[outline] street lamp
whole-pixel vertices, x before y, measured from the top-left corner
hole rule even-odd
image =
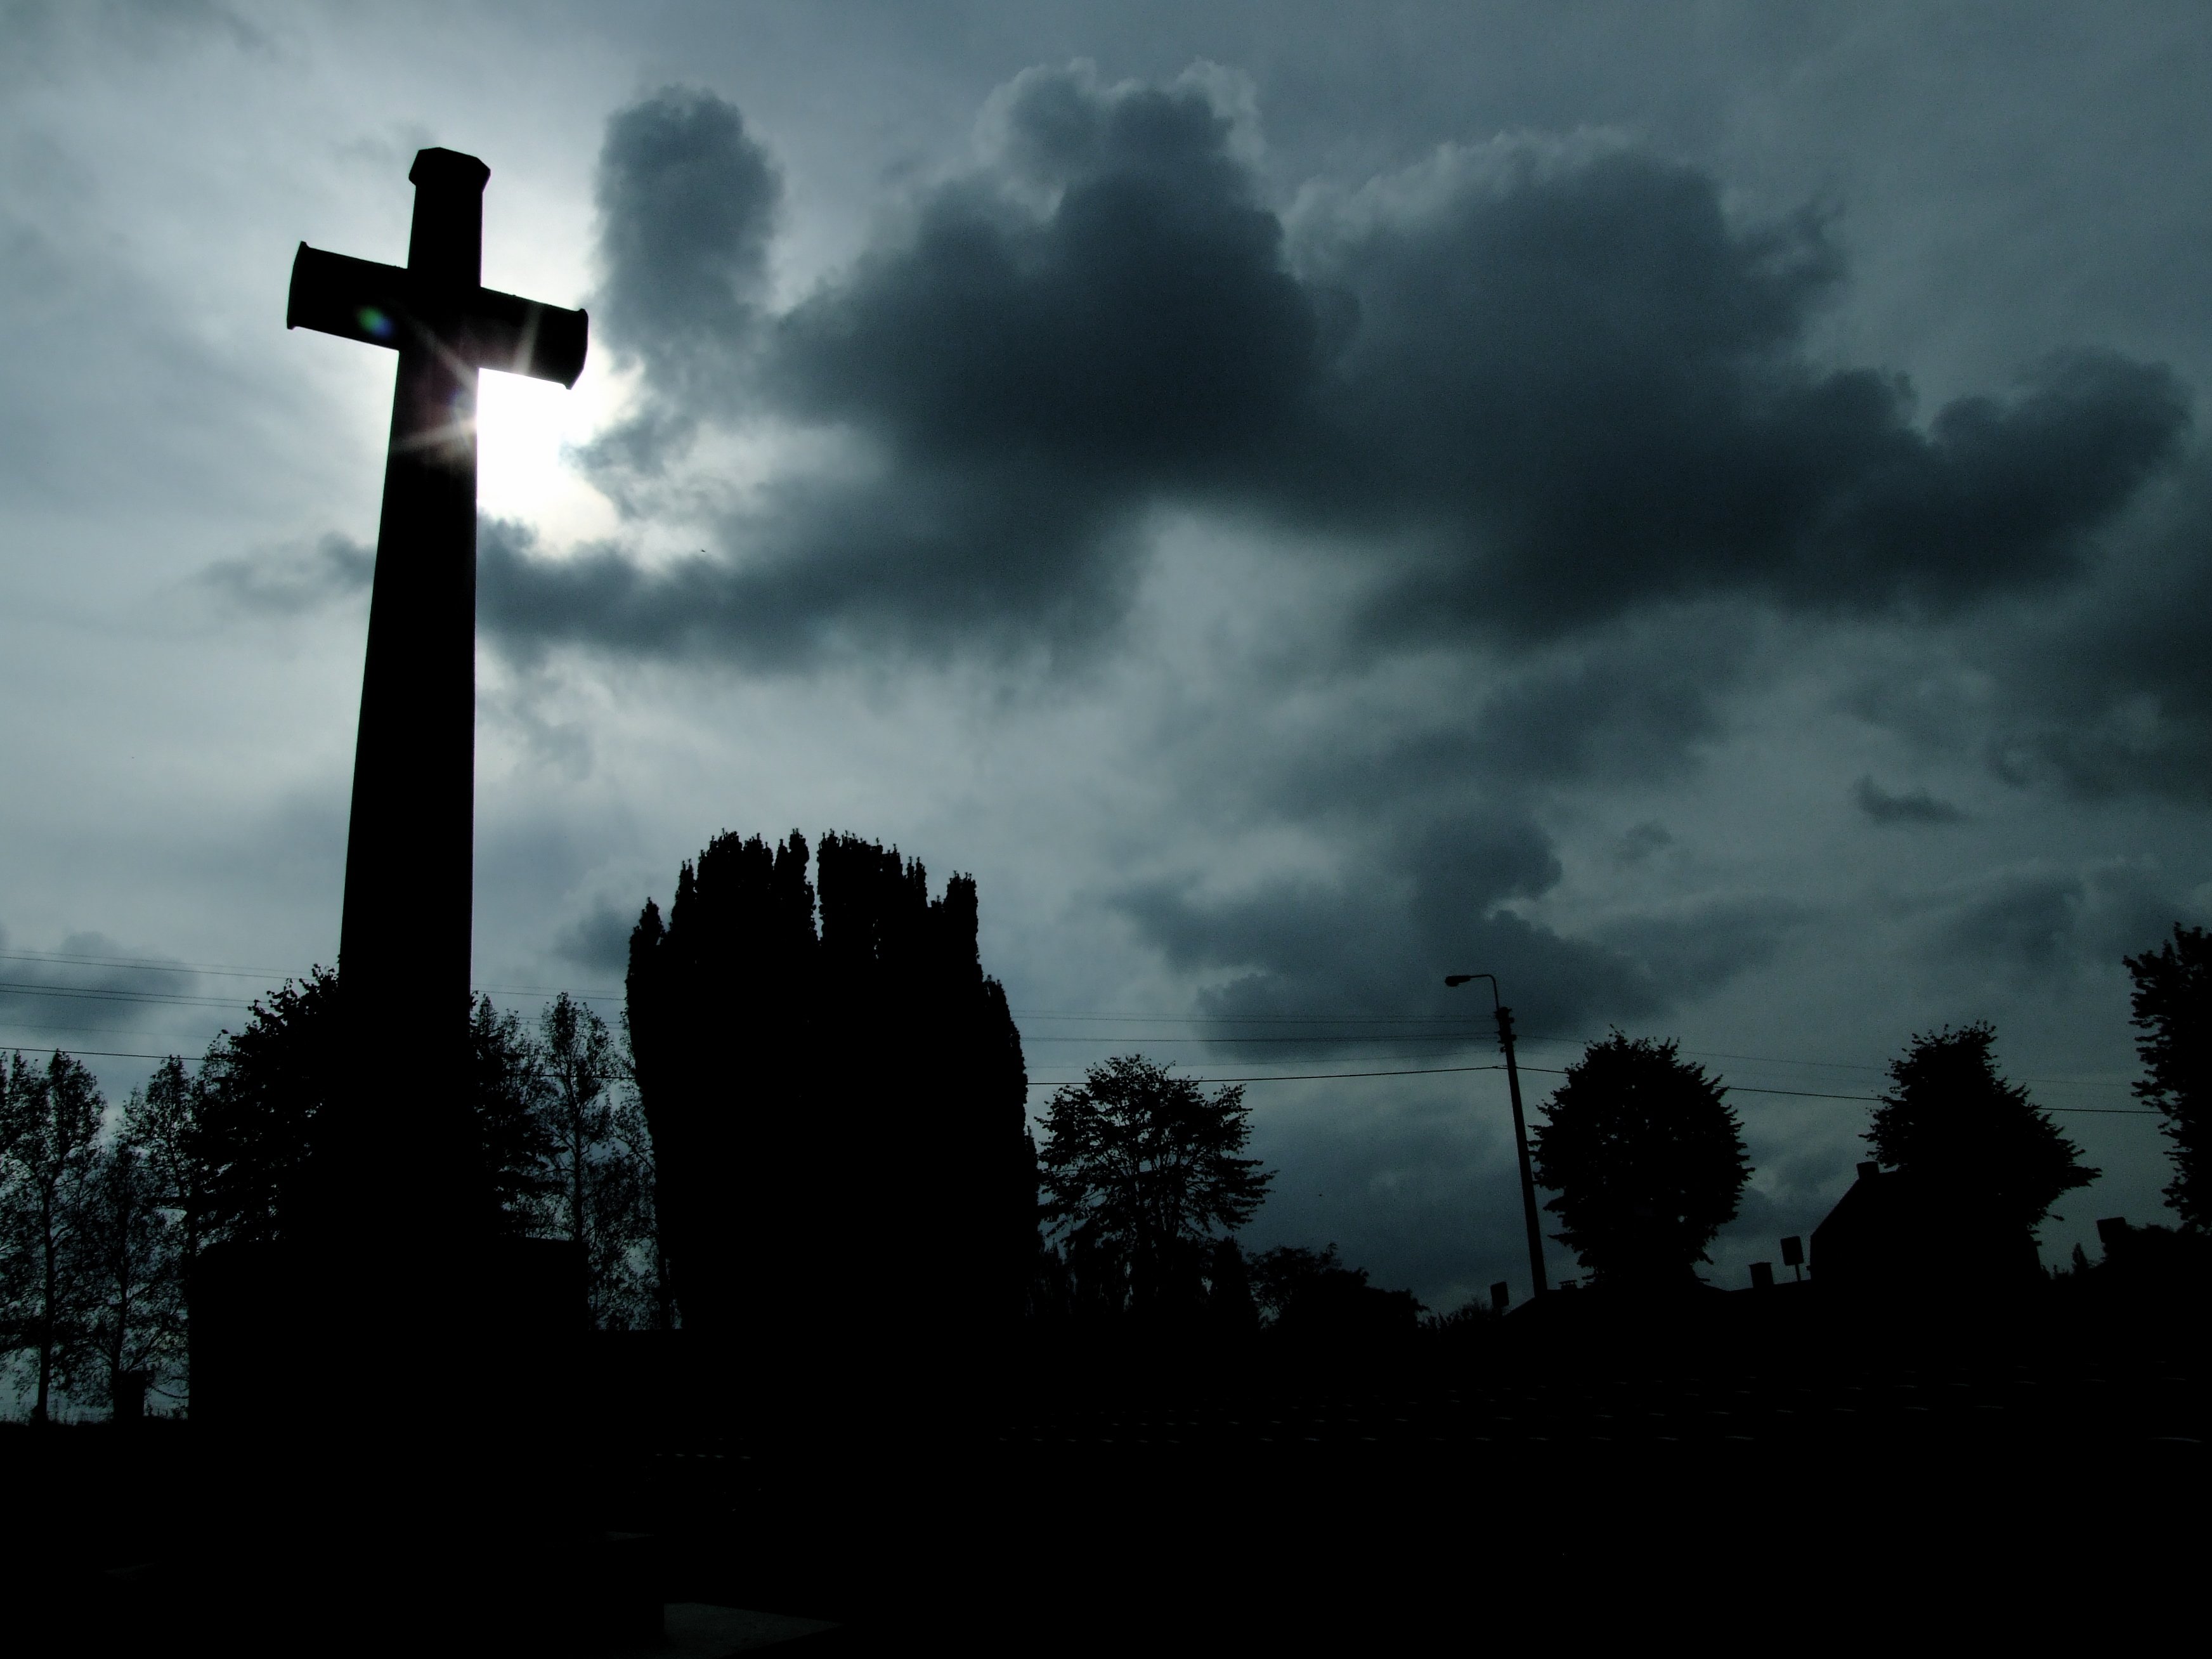
[[[1449,975],[1443,979],[1447,988],[1455,988],[1479,978],[1492,983],[1496,1020],[1507,1072],[1518,1162],[1528,1243],[1535,1295],[1541,1296],[1548,1291],[1534,1183],[1516,1066],[1511,1009],[1501,1002],[1496,975],[1485,973]]]

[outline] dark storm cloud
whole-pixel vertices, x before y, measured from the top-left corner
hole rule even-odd
[[[1208,1016],[1255,1024],[1223,1040],[1271,1030],[1263,1022],[1286,1015],[1463,1015],[1476,1035],[1486,1032],[1486,1002],[1441,985],[1447,971],[1494,971],[1528,1033],[1576,1032],[1610,1020],[1652,1016],[1768,959],[1787,933],[1808,919],[1803,907],[1758,898],[1680,908],[1662,915],[1620,920],[1591,939],[1568,939],[1517,914],[1512,902],[1539,897],[1557,885],[1562,872],[1548,837],[1524,814],[1497,811],[1440,820],[1382,838],[1335,879],[1275,880],[1224,896],[1159,882],[1125,893],[1121,906],[1178,969],[1227,978],[1200,999]],[[1362,1028],[1321,1024],[1301,1029],[1317,1041],[1350,1041]]]
[[[1790,933],[1815,919],[1811,907],[1768,895],[1695,902],[1662,912],[1619,919],[1594,931],[1595,940],[1633,961],[1668,1002],[1711,988],[1771,961]]]
[[[2157,870],[2140,862],[2123,860],[2076,869],[2047,865],[1996,871],[1940,898],[1932,916],[1936,948],[1954,960],[1982,963],[2005,977],[2027,985],[2060,981],[2090,965],[2114,966],[2124,954],[2154,947],[2178,921],[2191,924],[2202,915],[2198,907],[2172,890]]]
[[[1967,815],[1954,804],[1937,799],[1923,788],[1893,794],[1877,785],[1871,776],[1863,776],[1854,784],[1851,793],[1854,803],[1870,821],[1885,824],[1950,824],[1963,822]]]
[[[761,322],[745,283],[756,278],[775,176],[732,110],[705,94],[665,93],[614,118],[601,165],[606,316],[648,370],[647,420],[599,455],[658,463],[660,436],[731,409],[844,431],[867,464],[764,493],[726,522],[725,553],[625,581],[617,553],[590,574],[519,562],[507,629],[618,649],[801,659],[837,635],[991,641],[1111,626],[1144,549],[1139,519],[1159,503],[1194,504],[1337,536],[1374,574],[1373,633],[1514,638],[1580,630],[1662,599],[1737,593],[1791,607],[1938,614],[2075,574],[2094,534],[2173,453],[2189,411],[2169,373],[2106,354],[2053,358],[2006,396],[1958,399],[1918,426],[1900,376],[1814,364],[1806,329],[1842,273],[1820,217],[1738,224],[1707,173],[1611,141],[1500,141],[1347,192],[1315,191],[1289,222],[1263,198],[1230,112],[1205,80],[1108,88],[1076,70],[1026,72],[998,100],[997,149],[983,167],[917,198],[904,229],[773,322]],[[757,342],[742,401],[732,366]]]
[[[333,532],[319,538],[311,547],[296,546],[269,550],[237,559],[218,561],[204,568],[195,580],[226,608],[240,612],[285,617],[301,614],[369,588],[374,568],[374,550]]]
[[[1720,734],[1720,699],[1741,678],[1748,652],[1748,629],[1739,617],[1708,614],[1692,617],[1670,609],[1632,627],[1605,629],[1589,639],[1541,653],[1518,668],[1484,700],[1468,734],[1468,757],[1482,774],[1525,783],[1595,777],[1622,784],[1656,781],[1680,773],[1697,744]]]
[[[1750,631],[1738,617],[1669,614],[1665,624],[1611,627],[1583,641],[1558,642],[1526,653],[1468,687],[1439,687],[1431,701],[1389,718],[1366,712],[1320,736],[1280,750],[1247,749],[1231,769],[1209,760],[1205,787],[1218,791],[1234,775],[1276,812],[1314,821],[1387,821],[1407,830],[1548,785],[1588,780],[1622,785],[1672,779],[1692,764],[1698,746],[1723,731],[1720,699],[1746,672]],[[1700,648],[1685,649],[1684,634],[1694,635]]]
[[[963,645],[1016,653],[1041,641],[1079,641],[1096,629],[1101,614],[1119,614],[1133,566],[1107,535],[1085,544],[1080,568],[1041,567],[1019,556],[1032,536],[1065,531],[1090,505],[1042,489],[993,488],[988,480],[915,478],[902,495],[826,489],[804,481],[771,491],[773,501],[809,524],[804,556],[741,565],[703,551],[648,570],[616,546],[590,546],[560,560],[542,557],[526,526],[485,519],[479,526],[479,624],[512,654],[527,660],[553,644],[571,643],[635,655],[678,653],[769,666],[803,666],[860,640],[877,646],[890,641],[918,656],[942,656]]]
[[[2212,799],[2212,650],[2207,649],[2204,618],[2212,613],[2212,471],[2199,459],[2170,495],[2146,515],[2126,552],[2087,599],[2060,614],[2014,627],[1983,643],[1978,653],[1996,680],[2001,706],[1993,714],[1992,758],[2000,775],[2023,786],[2049,780],[2086,797],[2148,792],[2197,804]]]

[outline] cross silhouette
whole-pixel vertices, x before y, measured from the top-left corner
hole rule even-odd
[[[573,385],[585,363],[587,316],[481,286],[483,194],[490,171],[478,158],[434,147],[419,151],[409,176],[416,191],[407,266],[395,267],[300,246],[293,267],[287,323],[397,350],[398,364],[376,555],[350,814],[339,961],[340,979],[356,1030],[386,1034],[434,1027],[436,1046],[463,1038],[470,977],[473,781],[477,376],[483,367]]]

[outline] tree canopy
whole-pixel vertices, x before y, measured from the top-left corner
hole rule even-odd
[[[2135,1094],[2163,1112],[2176,1175],[2164,1194],[2188,1226],[2200,1231],[2212,1229],[2212,937],[2203,928],[2175,925],[2172,938],[2154,951],[2124,959],[2133,980],[2132,1022],[2140,1033],[2136,1046],[2147,1075],[2135,1085]]]
[[[1723,1084],[1696,1064],[1679,1060],[1674,1041],[1628,1038],[1617,1030],[1588,1047],[1547,1106],[1547,1121],[1532,1136],[1535,1179],[1558,1194],[1545,1206],[1566,1224],[1558,1235],[1601,1285],[1662,1285],[1689,1282],[1717,1230],[1735,1216],[1750,1169],[1737,1115],[1724,1103]]]
[[[2086,1186],[2101,1172],[2081,1164],[2080,1152],[2032,1102],[2025,1087],[2008,1084],[1998,1072],[1991,1053],[1996,1030],[1986,1022],[1914,1036],[1906,1054],[1889,1065],[1891,1083],[1864,1136],[1881,1163],[1944,1194],[1952,1205],[1996,1225],[2035,1228],[2063,1192]]]

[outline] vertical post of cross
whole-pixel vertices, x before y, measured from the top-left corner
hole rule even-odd
[[[412,306],[397,319],[398,365],[379,533],[351,801],[340,951],[340,976],[358,1030],[387,1035],[406,1026],[405,1008],[427,1014],[447,1076],[459,1073],[469,996],[472,863],[477,364],[450,337],[480,285],[483,194],[489,171],[477,157],[426,149],[409,174],[417,191],[407,266]]]

